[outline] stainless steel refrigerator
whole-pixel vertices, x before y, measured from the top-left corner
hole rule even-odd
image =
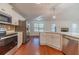
[[[29,40],[27,38],[27,31],[26,24],[26,20],[23,21],[19,20],[19,24],[20,25],[16,26],[16,31],[18,32],[22,32],[23,34],[23,44],[27,43]]]

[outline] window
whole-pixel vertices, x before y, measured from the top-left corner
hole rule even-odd
[[[34,23],[34,32],[38,32],[38,24],[36,23]]]
[[[30,23],[27,23],[27,31],[30,32]]]
[[[45,24],[39,24],[39,32],[43,32],[44,30],[43,31],[44,25]]]
[[[72,24],[72,26],[71,27],[73,28],[71,28],[72,32],[76,32],[77,30],[77,24]]]
[[[56,31],[56,26],[57,25],[53,24],[51,26],[51,31],[54,32]]]
[[[44,30],[44,24],[42,23],[34,23],[34,32],[43,32]]]

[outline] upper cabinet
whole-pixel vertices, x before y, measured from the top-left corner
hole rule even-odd
[[[18,20],[25,20],[25,18],[23,17],[18,13],[14,10],[13,11],[13,7],[10,5],[6,3],[2,3],[1,5],[0,3],[0,11],[11,16],[12,18],[12,24],[17,25],[18,25]]]

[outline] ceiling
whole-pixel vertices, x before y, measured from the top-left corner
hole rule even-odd
[[[19,12],[20,14],[26,18],[26,20],[31,20],[39,16],[49,17],[50,16],[53,14],[53,8],[58,6],[60,4],[58,3],[43,3],[39,4],[31,3],[12,3],[11,5],[13,6],[15,10]]]

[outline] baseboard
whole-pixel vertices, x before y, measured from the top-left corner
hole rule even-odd
[[[52,45],[53,46],[50,45],[46,45],[52,48],[54,48],[58,50],[62,51],[62,49]]]
[[[54,49],[60,52],[64,54],[62,55],[66,55],[63,53],[64,52],[60,50],[49,46],[47,45],[39,45],[42,46],[47,46],[52,49]]]

